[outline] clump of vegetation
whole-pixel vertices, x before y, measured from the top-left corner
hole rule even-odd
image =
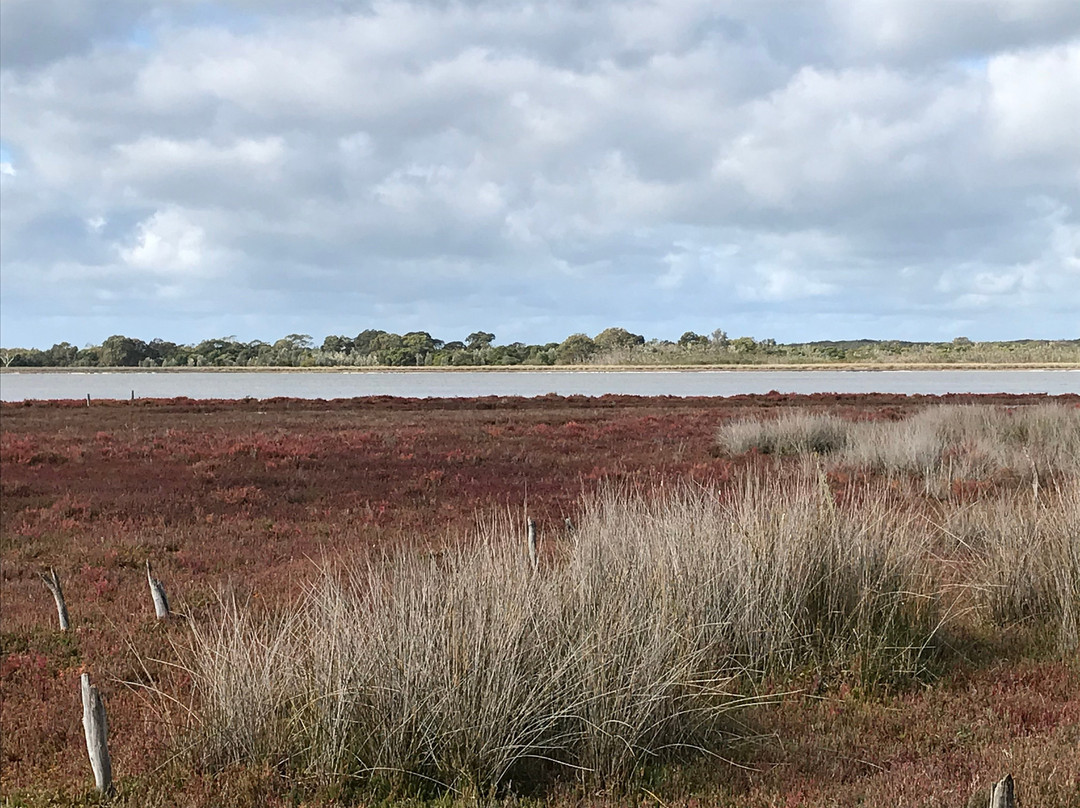
[[[941,406],[929,408],[900,421],[852,421],[828,414],[785,413],[772,420],[743,419],[724,425],[717,435],[721,451],[737,455],[753,450],[766,454],[824,455],[833,469],[920,480],[924,492],[947,505],[942,535],[960,546],[969,569],[962,584],[972,586],[977,606],[995,625],[1036,624],[1045,627],[1061,650],[1076,649],[1080,640],[1080,408],[1061,404],[1042,404],[1011,409],[987,406]]]
[[[847,447],[852,438],[852,429],[849,423],[833,415],[798,412],[787,413],[774,421],[765,422],[754,419],[742,419],[728,423],[721,430],[718,441],[723,451],[729,454],[738,455],[753,450],[765,455],[782,455],[830,454]]]
[[[881,681],[904,681],[924,670],[941,620],[935,583],[926,562],[925,535],[870,496],[857,511],[839,508],[814,474],[800,471],[781,480],[748,484],[736,498],[687,489],[658,498],[608,491],[588,503],[574,537],[537,573],[526,561],[521,538],[506,526],[489,529],[470,546],[455,548],[437,558],[412,555],[325,573],[302,600],[280,617],[255,625],[240,609],[226,608],[217,623],[196,626],[189,657],[202,721],[200,732],[203,765],[281,761],[308,775],[431,783],[482,794],[516,783],[572,776],[602,787],[624,788],[643,767],[692,750],[723,751],[733,734],[729,715],[754,698],[754,681],[810,669],[870,686]]]
[[[1074,477],[1057,489],[1042,493],[1021,491],[977,502],[949,514],[945,528],[946,534],[964,549],[974,570],[975,600],[985,617],[995,626],[1027,625],[1042,628],[1061,652],[1070,654],[1080,647],[1080,481]]]
[[[718,446],[724,454],[739,455],[753,449],[763,454],[794,455],[829,455],[837,464],[878,473],[918,475],[928,477],[946,475],[951,479],[981,479],[1001,472],[1030,477],[1080,474],[1080,408],[1061,404],[1044,404],[1009,409],[983,405],[929,407],[900,421],[852,421],[827,413],[784,412],[774,419],[740,419],[723,425],[717,435]]]

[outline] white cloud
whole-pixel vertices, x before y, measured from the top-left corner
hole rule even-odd
[[[803,298],[826,295],[835,290],[832,285],[785,266],[760,266],[755,269],[755,279],[752,284],[744,283],[739,286],[740,295],[748,300],[759,300],[775,302],[791,301]]]
[[[990,116],[995,144],[1001,157],[1041,157],[1059,161],[1072,168],[1072,182],[1080,179],[1080,51],[1079,41],[1057,47],[1025,52],[1000,54],[990,60],[987,75],[990,86]]]
[[[205,233],[203,228],[191,222],[183,211],[174,208],[156,212],[137,226],[133,240],[129,245],[117,248],[120,258],[127,265],[135,269],[164,274],[203,274],[212,270],[207,264],[207,251]]]
[[[5,209],[0,224],[4,319],[24,343],[57,338],[39,330],[62,282],[72,301],[98,299],[93,329],[112,316],[109,334],[130,330],[133,294],[175,338],[197,339],[196,324],[236,320],[270,337],[287,315],[294,331],[416,326],[451,337],[496,321],[516,330],[498,337],[542,340],[632,317],[642,330],[672,328],[684,317],[775,329],[776,338],[842,337],[878,321],[906,329],[886,336],[918,338],[955,322],[955,307],[977,305],[970,336],[1020,336],[1074,329],[1080,201],[1080,5],[1062,0],[758,0],[513,4],[405,2],[223,2],[212,20],[177,4],[102,0],[4,0],[0,84]],[[230,294],[203,295],[209,277]],[[185,306],[197,299],[206,311],[196,319]]]

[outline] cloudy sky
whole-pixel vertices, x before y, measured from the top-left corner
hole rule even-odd
[[[651,337],[676,338],[685,330],[796,340],[830,338],[987,339],[1080,337],[1080,4],[1074,0],[573,0],[527,3],[438,0],[238,0],[217,2],[126,0],[2,0],[0,18],[0,344],[97,343],[113,333],[186,342],[227,335],[272,340],[289,333],[354,335],[363,329],[426,330],[447,341],[484,328],[502,341],[549,341],[618,324]]]

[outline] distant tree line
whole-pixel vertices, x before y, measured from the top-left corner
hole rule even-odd
[[[496,344],[493,332],[475,331],[461,341],[444,342],[421,330],[401,334],[375,329],[364,330],[355,336],[328,335],[318,347],[308,334],[290,334],[272,343],[259,340],[244,342],[232,336],[205,340],[197,344],[180,344],[160,339],[146,341],[121,335],[81,348],[65,341],[48,348],[0,348],[0,360],[4,367],[189,367],[482,366],[602,364],[677,365],[848,362],[1016,362],[1080,362],[1080,340],[1029,340],[979,343],[962,336],[942,343],[866,340],[779,344],[774,340],[743,336],[732,339],[720,328],[707,335],[686,331],[677,341],[649,339],[619,327],[610,327],[591,337],[583,333],[571,334],[561,342]]]

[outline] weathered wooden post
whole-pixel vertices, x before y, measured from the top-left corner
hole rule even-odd
[[[81,691],[83,707],[83,723],[88,754],[93,771],[97,789],[104,794],[109,794],[113,791],[111,763],[107,746],[108,732],[105,706],[97,688],[91,685],[89,674],[83,673],[81,677]]]
[[[87,393],[86,397],[86,401],[87,407],[91,407],[91,397],[89,393]]]
[[[568,536],[573,536],[575,532],[575,528],[573,523],[570,517],[565,517],[564,520],[565,531]]]
[[[1007,775],[1004,779],[994,784],[991,790],[989,808],[1015,808],[1016,804],[1015,799],[1015,789],[1013,779],[1011,775]]]
[[[50,567],[48,576],[43,573],[39,575],[51,593],[55,601],[58,614],[60,629],[62,631],[67,631],[70,626],[69,617],[64,598],[59,578],[54,568]]]
[[[538,569],[539,562],[536,529],[535,521],[530,518],[527,521],[528,550],[530,563],[534,571]]]
[[[146,573],[154,605],[156,617],[160,620],[170,617],[170,611],[167,599],[163,585],[160,581],[152,576],[150,560],[146,560]]]

